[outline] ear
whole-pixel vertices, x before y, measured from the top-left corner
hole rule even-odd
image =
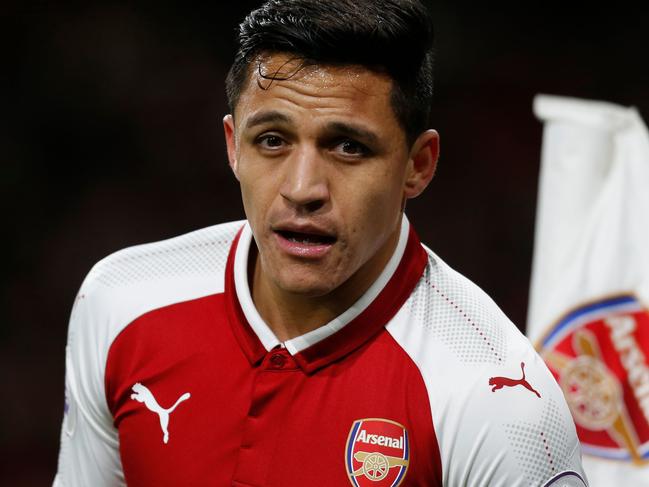
[[[431,181],[434,175],[439,155],[439,135],[436,130],[429,129],[422,133],[416,140],[411,148],[409,164],[404,189],[404,196],[408,199],[414,198],[421,194]]]
[[[228,160],[229,160],[229,165],[237,179],[239,179],[238,172],[237,157],[236,142],[234,120],[232,115],[230,113],[224,117],[223,122],[224,133],[226,144]]]

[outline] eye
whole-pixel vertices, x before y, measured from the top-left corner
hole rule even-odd
[[[280,137],[276,135],[272,134],[265,134],[258,137],[255,142],[258,145],[262,148],[271,150],[276,149],[283,147],[285,141]]]
[[[354,140],[348,139],[344,139],[338,143],[336,148],[346,155],[358,157],[362,157],[370,155],[371,151],[368,147],[361,143]]]

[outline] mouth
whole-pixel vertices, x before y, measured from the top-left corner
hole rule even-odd
[[[318,259],[324,257],[331,249],[337,241],[337,237],[327,231],[312,227],[301,227],[299,228],[278,228],[274,229],[276,240],[282,250],[290,256],[295,257],[311,259]]]
[[[333,236],[315,233],[300,232],[284,230],[276,230],[276,233],[280,235],[284,239],[292,243],[307,245],[330,245],[336,242],[336,238]]]

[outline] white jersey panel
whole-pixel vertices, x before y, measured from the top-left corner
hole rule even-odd
[[[529,342],[481,289],[453,270],[428,249],[429,262],[422,278],[408,301],[386,328],[418,366],[427,387],[432,417],[440,451],[444,487],[518,487],[564,485],[585,485],[576,430],[562,393],[553,377]]]
[[[142,314],[164,306],[223,292],[226,263],[232,240],[245,222],[241,221],[210,227],[164,241],[131,247],[112,254],[95,265],[82,284],[71,314],[66,351],[66,407],[61,434],[58,472],[54,481],[54,487],[101,487],[125,485],[119,454],[119,440],[106,399],[104,382],[107,356],[112,342],[125,327]]]

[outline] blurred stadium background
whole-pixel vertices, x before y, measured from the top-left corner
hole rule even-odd
[[[0,486],[48,486],[55,472],[63,404],[64,353],[68,315],[77,290],[85,274],[98,259],[125,246],[162,239],[205,226],[243,217],[236,181],[228,172],[220,122],[226,111],[223,80],[232,55],[235,26],[256,2],[187,4],[151,2],[129,5],[113,2],[48,3],[4,1],[1,18],[0,202],[3,221],[0,276]],[[600,99],[638,107],[646,121],[649,114],[648,7],[630,2],[579,7],[558,3],[482,2],[434,1],[437,43],[436,78],[433,125],[441,133],[442,155],[436,178],[426,194],[409,205],[408,214],[422,238],[448,262],[483,287],[520,328],[524,330],[531,262],[542,125],[532,116],[532,98],[538,92]]]

